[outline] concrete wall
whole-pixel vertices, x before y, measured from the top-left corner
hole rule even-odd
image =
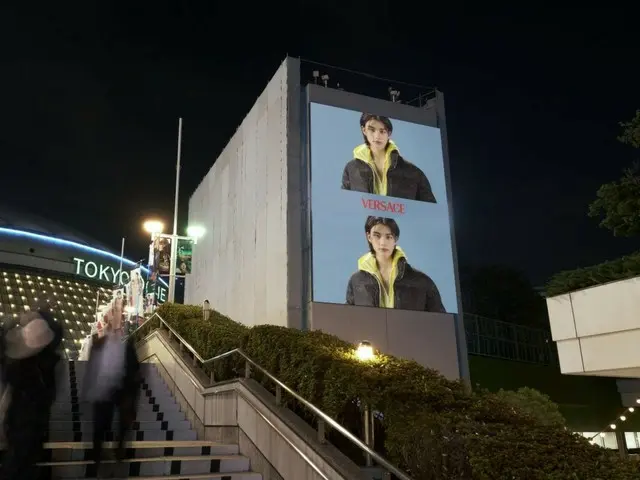
[[[312,306],[311,324],[312,329],[335,335],[344,340],[356,344],[364,340],[370,341],[375,348],[386,354],[413,360],[428,368],[436,369],[444,376],[454,380],[463,377],[458,359],[455,322],[454,314],[421,312],[320,303],[314,302]]]
[[[640,277],[609,283],[553,297],[547,299],[547,303],[553,340],[557,343],[561,372],[569,374],[584,374],[621,377],[640,377],[640,351],[637,347],[640,342]]]
[[[301,300],[295,292],[290,296],[289,287],[290,277],[299,278],[300,258],[299,211],[299,180],[300,146],[299,105],[299,61],[289,58],[284,61],[238,129],[192,196],[189,203],[189,223],[205,226],[207,233],[194,248],[192,274],[186,278],[185,303],[199,304],[206,298],[219,311],[240,322],[250,325],[266,323],[285,326],[298,326]]]

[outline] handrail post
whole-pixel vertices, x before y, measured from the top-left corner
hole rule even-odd
[[[364,425],[364,442],[368,447],[372,448],[372,436],[371,432],[372,428],[371,410],[368,404],[365,404],[364,409],[363,419]],[[365,452],[365,463],[367,467],[371,467],[373,463],[371,456],[368,452]]]
[[[214,374],[214,369],[212,364],[211,369],[210,376],[210,380],[211,384],[213,384],[215,383]]]
[[[198,360],[196,355],[194,353],[192,360],[192,365],[195,367],[199,366],[198,365]]]
[[[282,390],[280,386],[281,385],[276,385],[276,389],[275,394],[276,392],[275,399],[276,405],[280,406],[282,402]]]
[[[325,422],[323,418],[318,418],[317,436],[319,443],[323,444],[327,444],[326,443]]]
[[[245,362],[245,377],[246,379],[250,378],[251,374],[251,364],[247,359]]]

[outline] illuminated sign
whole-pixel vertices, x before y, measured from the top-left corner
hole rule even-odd
[[[75,274],[86,277],[91,279],[95,279],[106,282],[119,285],[124,285],[130,281],[130,277],[128,271],[122,271],[111,266],[98,263],[80,258],[73,257],[73,260],[75,264]]]
[[[111,266],[75,257],[73,259],[75,266],[75,274],[84,277],[122,286],[130,282],[130,278],[129,272],[121,271]],[[156,297],[159,303],[166,302],[168,290],[161,285],[156,285]]]

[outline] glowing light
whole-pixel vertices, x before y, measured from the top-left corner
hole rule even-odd
[[[356,350],[356,357],[361,361],[369,361],[375,359],[375,353],[373,347],[370,342],[366,341],[361,341]]]
[[[196,239],[202,238],[201,237],[205,234],[205,230],[204,227],[197,225],[192,225],[187,228],[187,235]]]
[[[154,234],[158,234],[162,233],[164,229],[164,225],[161,221],[155,220],[148,220],[144,222],[143,226],[145,230],[149,233]]]

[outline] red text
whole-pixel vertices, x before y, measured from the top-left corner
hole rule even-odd
[[[399,214],[405,214],[405,204],[396,202],[377,200],[363,198],[361,199],[363,208],[373,210],[384,212],[389,212]]]

